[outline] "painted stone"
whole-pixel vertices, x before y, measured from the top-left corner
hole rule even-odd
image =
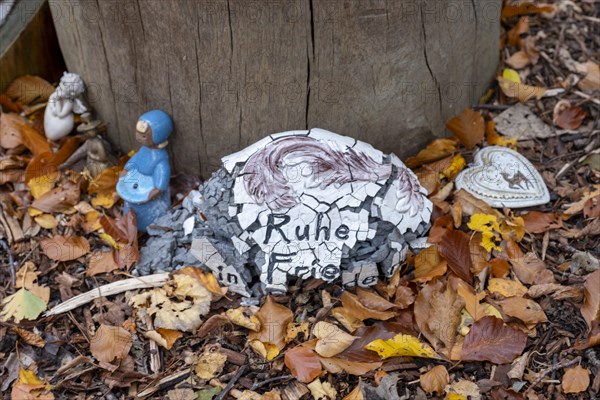
[[[74,73],[64,72],[59,84],[55,91],[50,96],[45,110],[44,119],[44,131],[47,138],[51,140],[56,141],[68,135],[74,129],[74,118],[75,114],[82,114],[89,110],[85,103],[84,98],[85,86],[83,81],[80,76]]]
[[[142,146],[126,164],[118,181],[116,189],[119,195],[125,202],[124,214],[131,208],[136,216],[138,231],[145,232],[150,224],[157,218],[165,213],[171,204],[169,189],[170,167],[168,154],[166,150],[167,140],[173,129],[172,119],[165,113],[159,110],[154,110],[141,115],[136,125],[136,139]]]
[[[463,189],[494,207],[499,208],[503,207],[516,208],[533,206],[547,203],[550,199],[547,187],[538,171],[525,157],[513,150],[498,146],[492,146],[484,148],[475,154],[474,165],[464,170],[457,177],[455,181],[457,189]]]
[[[196,238],[192,241],[195,256],[236,292],[247,295],[248,271],[262,283],[267,291],[284,292],[287,288],[288,276],[322,279],[329,282],[341,277],[345,285],[373,286],[379,277],[392,275],[404,259],[409,245],[424,236],[429,227],[432,205],[414,174],[393,154],[387,155],[365,143],[321,129],[290,131],[271,135],[239,152],[223,158],[223,167],[215,173],[202,190],[203,200],[198,206],[207,219],[206,237]]]

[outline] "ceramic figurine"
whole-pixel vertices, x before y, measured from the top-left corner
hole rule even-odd
[[[87,138],[83,145],[78,148],[60,167],[60,169],[71,168],[77,170],[83,170],[84,174],[92,179],[97,177],[102,171],[117,164],[117,160],[113,154],[110,144],[100,135],[105,129],[104,123],[96,120],[92,121],[90,113],[85,113],[80,116],[83,122],[76,129],[78,133]],[[85,160],[84,168],[76,166],[84,160]]]
[[[126,164],[117,184],[117,191],[119,195],[125,202],[124,214],[131,208],[135,213],[137,220],[138,231],[145,232],[147,227],[159,216],[165,213],[171,204],[169,189],[170,168],[168,154],[166,150],[167,140],[173,129],[173,123],[168,114],[159,110],[154,110],[141,115],[136,125],[136,139],[142,146],[138,151]]]
[[[65,72],[62,77],[58,86],[49,98],[45,111],[44,118],[44,129],[47,138],[51,140],[56,141],[68,135],[74,129],[74,118],[75,114],[81,114],[89,110],[84,101],[83,94],[85,90],[85,86],[83,81],[80,76],[74,73]]]

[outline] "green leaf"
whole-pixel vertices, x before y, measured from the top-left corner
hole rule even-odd
[[[47,305],[45,301],[26,289],[22,288],[14,294],[6,298],[2,301],[3,309],[0,313],[1,319],[5,321],[12,317],[14,318],[14,322],[17,323],[23,319],[34,320],[45,310]]]

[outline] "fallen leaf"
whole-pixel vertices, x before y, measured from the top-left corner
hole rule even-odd
[[[500,227],[496,216],[484,214],[473,214],[467,226],[472,230],[481,232],[482,236],[481,245],[487,252],[491,252],[492,250],[501,251],[503,250],[499,244],[501,240],[499,233],[500,231]]]
[[[12,317],[15,323],[19,323],[23,319],[34,320],[46,309],[47,303],[27,289],[21,288],[15,293],[3,299],[2,302],[3,307],[0,313],[0,317],[3,321],[7,321]]]
[[[415,266],[414,277],[415,282],[425,283],[439,276],[443,276],[447,270],[447,261],[440,256],[437,245],[432,245],[421,251],[414,259]]]
[[[454,202],[460,204],[462,208],[464,214],[471,216],[475,214],[484,214],[491,215],[500,216],[500,213],[494,209],[482,200],[479,199],[462,189],[460,189],[453,194]]]
[[[529,31],[529,16],[522,16],[512,29],[509,30],[507,34],[508,44],[512,46],[516,46],[518,45],[522,35]]]
[[[589,328],[593,329],[593,321],[600,321],[600,270],[597,270],[587,276],[584,285],[584,302],[581,307],[580,311],[587,323]]]
[[[573,367],[566,370],[563,376],[561,386],[564,393],[580,393],[586,391],[589,386],[590,382],[590,371],[584,368],[579,365]]]
[[[551,270],[547,269],[546,265],[543,261],[539,259],[535,253],[530,252],[521,257],[514,257],[510,256],[510,261],[513,267],[514,272],[522,283],[529,284],[555,283],[554,275]]]
[[[485,129],[484,121],[483,117],[480,113],[469,108],[466,108],[462,113],[451,119],[446,123],[446,127],[453,133],[466,148],[471,149],[483,140]]]
[[[130,304],[137,308],[140,316],[151,315],[155,317],[154,324],[156,328],[163,328],[187,332],[195,331],[202,323],[201,316],[205,316],[209,312],[212,295],[199,281],[186,275],[175,274],[164,286],[143,292],[130,298]]]
[[[15,113],[0,113],[0,147],[7,149],[14,149],[24,144],[21,133],[21,129],[35,129],[25,121],[22,117]]]
[[[500,76],[496,78],[502,91],[506,96],[519,99],[520,102],[523,103],[527,102],[531,98],[541,99],[546,92],[546,88],[540,87],[532,86],[513,81]]]
[[[509,57],[505,61],[506,64],[513,68],[518,69],[522,69],[528,65],[532,62],[527,52],[523,51],[524,50],[519,50],[514,53]]]
[[[40,273],[32,262],[29,261],[24,263],[22,267],[17,271],[16,276],[16,281],[15,288],[24,288],[28,290],[33,294],[41,299],[47,304],[50,298],[50,287],[42,286],[37,283],[38,277]]]
[[[345,328],[350,332],[353,332],[360,327],[364,326],[363,321],[353,316],[350,311],[343,307],[336,307],[331,310],[331,315]]]
[[[99,274],[108,273],[113,271],[119,269],[119,266],[115,260],[114,253],[113,251],[104,251],[100,252],[93,252],[90,256],[88,262],[88,267],[86,271],[86,276],[94,276]]]
[[[517,318],[525,323],[529,330],[539,323],[546,322],[548,321],[547,316],[539,304],[532,300],[521,297],[511,297],[497,302],[506,315]]]
[[[578,72],[585,74],[585,77],[578,82],[578,87],[582,90],[587,93],[591,93],[597,90],[600,85],[600,64],[591,61],[583,63],[577,63],[576,66]]]
[[[40,242],[42,250],[47,257],[55,261],[65,261],[74,260],[90,252],[90,246],[88,241],[85,237],[73,236],[68,237],[59,235],[55,235],[55,236],[41,240]]]
[[[420,386],[426,393],[431,394],[435,392],[441,395],[444,391],[446,386],[449,382],[449,375],[447,370],[443,365],[439,365],[434,367],[430,370],[424,374],[420,375],[419,380]]]
[[[523,352],[527,341],[527,334],[518,329],[510,327],[504,324],[502,320],[491,316],[486,316],[475,322],[472,326],[469,332],[465,337],[462,349],[461,358],[465,361],[489,361],[496,364],[506,364],[510,363]]]
[[[595,196],[595,197],[588,199],[585,203],[583,208],[583,212],[584,218],[596,218],[600,217],[600,195]]]
[[[228,309],[225,314],[231,322],[235,324],[246,328],[250,330],[255,332],[259,332],[261,326],[260,322],[256,316],[251,314],[247,315],[245,314],[246,308],[241,307],[234,309]]]
[[[424,164],[436,161],[449,156],[457,150],[457,144],[455,139],[447,138],[437,139],[428,144],[426,148],[420,151],[416,156],[407,158],[406,166],[410,168],[414,168]]]
[[[418,294],[414,304],[414,318],[421,332],[439,353],[449,356],[452,349],[456,341],[457,333],[457,329],[461,321],[461,311],[465,304],[462,298],[452,289],[451,285],[447,284],[442,280],[433,281],[422,287]]]
[[[517,138],[507,138],[498,134],[495,129],[495,121],[491,120],[487,122],[486,129],[486,142],[490,145],[501,146],[510,148],[516,151],[516,146]]]
[[[580,127],[587,114],[581,107],[576,106],[572,106],[564,109],[555,114],[553,118],[553,123],[563,129],[571,130],[575,130]]]
[[[79,182],[73,182],[69,180],[65,180],[58,186],[45,193],[34,201],[31,206],[46,213],[63,212],[71,208],[79,202],[80,195]]]
[[[172,389],[167,392],[167,398],[170,400],[198,400],[202,398],[194,392],[194,390],[187,388],[181,389]],[[217,389],[220,393],[220,388],[214,388]],[[213,396],[219,393],[218,392],[213,394]],[[211,397],[210,399],[212,399],[212,395]]]
[[[462,171],[466,165],[466,161],[462,155],[456,153],[451,159],[451,164],[442,170],[441,173],[443,175],[449,180],[453,180],[458,174],[458,173]]]
[[[507,276],[510,271],[510,266],[507,260],[505,259],[499,258],[495,258],[490,261],[491,270],[492,274],[495,278],[503,278]]]
[[[45,229],[49,229],[50,230],[55,228],[59,225],[56,219],[53,215],[49,214],[42,214],[35,217],[34,218],[35,222],[41,227]]]
[[[303,338],[308,338],[310,334],[310,325],[308,321],[304,321],[300,323],[293,322],[289,324],[286,336],[286,342],[290,342],[294,340],[299,340]],[[299,335],[303,335],[300,338]]]
[[[33,178],[27,181],[31,194],[34,199],[38,199],[47,193],[51,191],[56,183],[60,179],[60,174],[55,172]]]
[[[46,346],[46,342],[41,335],[35,333],[19,327],[14,326],[10,329],[27,343],[31,345],[36,347],[43,348]]]
[[[313,328],[313,334],[318,340],[315,347],[315,351],[322,357],[332,357],[340,353],[350,346],[356,338],[330,323],[322,321],[318,321]]]
[[[446,388],[448,395],[445,400],[456,400],[461,399],[468,400],[480,400],[481,398],[480,392],[479,388],[476,383],[466,380],[460,380],[453,383]],[[460,396],[459,398],[455,397],[450,397],[451,395]]]
[[[505,4],[502,8],[502,18],[504,19],[509,18],[515,16],[526,14],[548,13],[552,13],[555,11],[555,7],[552,5],[544,3],[520,2],[516,2]]]
[[[31,105],[48,101],[51,94],[55,91],[55,87],[41,77],[32,75],[24,75],[17,78],[10,84],[6,90],[6,93],[10,99],[23,105]]]
[[[158,329],[145,332],[145,336],[153,340],[160,345],[166,349],[170,350],[176,341],[184,335],[180,331],[169,329],[160,328]]]
[[[51,386],[49,384],[45,384],[36,376],[35,372],[24,369],[21,367],[19,370],[19,376],[11,391],[11,398],[15,400],[54,400],[54,396],[50,391]]]
[[[222,371],[224,367],[228,357],[224,354],[217,351],[205,351],[198,359],[195,366],[195,372],[197,377],[205,380],[209,380],[219,375]]]
[[[472,286],[468,285],[464,281],[455,278],[452,284],[456,285],[456,290],[459,296],[464,300],[465,308],[475,322],[476,321],[487,315],[485,307],[480,303],[486,296],[485,292],[476,293]]]
[[[329,358],[320,357],[321,365],[329,372],[333,374],[337,374],[345,371],[348,374],[358,376],[362,376],[365,374],[381,367],[383,363],[380,361],[360,362],[356,361],[352,361],[335,357]]]
[[[90,340],[90,350],[92,354],[100,363],[103,368],[113,371],[117,369],[119,364],[128,354],[133,342],[131,334],[122,327],[112,326],[101,324],[95,334]]]
[[[360,302],[366,307],[373,310],[382,311],[386,311],[392,308],[397,308],[396,304],[390,302],[377,294],[365,289],[358,287],[356,290],[356,294]]]
[[[469,283],[472,281],[472,276],[471,271],[472,267],[472,263],[470,255],[470,251],[469,236],[465,233],[459,230],[449,229],[444,234],[438,244],[438,251],[448,262],[448,267],[460,278]]]
[[[320,360],[317,354],[311,349],[302,345],[300,345],[286,351],[284,359],[285,364],[291,372],[294,377],[299,381],[305,383],[311,382],[321,374],[322,368]]]
[[[530,233],[543,233],[549,230],[554,229],[558,229],[563,227],[563,222],[559,215],[555,213],[546,213],[535,211],[531,211],[526,214],[522,216],[525,224],[525,229]]]
[[[343,307],[349,314],[358,319],[362,321],[369,319],[387,320],[396,316],[396,312],[386,311],[380,311],[372,309],[366,307],[362,304],[357,296],[347,291],[342,294],[341,299]]]
[[[490,293],[495,293],[500,295],[506,298],[513,297],[521,297],[525,295],[528,290],[520,281],[503,278],[491,278],[488,283],[488,288],[487,288]]]
[[[286,344],[285,340],[289,323],[293,320],[293,312],[286,307],[275,302],[271,296],[267,296],[265,303],[255,315],[260,322],[261,327],[259,332],[250,332],[248,336],[249,340],[258,340],[263,343],[272,344],[280,351],[284,348]]]
[[[199,268],[190,266],[180,269],[175,273],[188,275],[200,281],[206,289],[207,289],[216,296],[214,300],[216,300],[222,296],[227,292],[227,288],[223,288],[220,286],[216,277],[213,272],[206,272]]]
[[[343,400],[365,400],[364,394],[362,388],[362,381],[360,377],[357,385],[348,395],[343,398]]]
[[[333,400],[337,398],[337,392],[329,382],[322,382],[318,379],[314,380],[314,381],[307,385],[314,399],[315,400]]]
[[[556,300],[575,299],[582,299],[582,291],[579,287],[565,286],[559,284],[553,283],[551,284],[547,284],[533,285],[528,289],[527,294],[530,298],[536,299],[542,296],[549,295]]]
[[[410,305],[414,303],[416,297],[414,291],[410,287],[406,286],[398,286],[395,293],[394,298],[394,303],[401,309],[407,309]]]

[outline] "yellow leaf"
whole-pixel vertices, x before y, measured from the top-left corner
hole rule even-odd
[[[520,102],[524,103],[530,99],[534,97],[539,100],[541,99],[546,92],[546,89],[542,87],[532,86],[520,83],[515,82],[511,80],[501,77],[497,77],[498,82],[501,89],[504,94],[509,97],[513,98],[517,98]]]
[[[170,350],[175,342],[184,335],[180,331],[168,329],[160,328],[159,329],[146,332],[145,336],[153,340],[168,350]]]
[[[429,345],[422,343],[415,337],[411,335],[399,334],[388,340],[376,339],[365,346],[365,349],[375,351],[384,359],[397,356],[407,356],[429,358],[439,359],[440,358],[436,353]]]
[[[109,244],[113,248],[118,250],[124,247],[124,245],[121,245],[116,242],[115,239],[111,236],[105,233],[100,233],[99,235],[101,239],[102,239]]]
[[[39,215],[34,218],[35,222],[43,228],[46,229],[54,229],[58,224],[55,217],[53,215],[49,214],[42,214],[40,215]]]
[[[29,207],[28,209],[28,213],[31,217],[35,217],[40,215],[44,212],[33,207]]]
[[[485,214],[473,214],[467,226],[472,230],[481,232],[482,234],[481,246],[485,248],[489,253],[493,250],[502,251],[500,244],[500,237],[498,233],[501,230],[498,222],[496,216]]]
[[[502,77],[510,81],[517,83],[521,83],[521,79],[520,76],[517,71],[514,70],[509,68],[505,68],[503,72]]]
[[[32,196],[37,200],[52,189],[58,180],[60,176],[60,172],[52,172],[52,173],[38,177],[30,179],[27,183],[30,189]]]
[[[38,384],[42,384],[42,382],[36,375],[34,371],[31,371],[20,368],[19,375],[18,383],[21,384],[29,384],[33,385]]]
[[[524,296],[528,290],[521,282],[504,278],[491,278],[488,284],[488,288],[489,292],[499,294],[506,298],[515,296],[520,297]]]
[[[96,196],[91,201],[92,206],[97,207],[102,207],[107,209],[112,208],[115,203],[119,198],[118,194],[114,191],[102,191],[98,192]]]
[[[457,153],[452,159],[452,163],[446,168],[442,171],[442,175],[444,175],[447,179],[451,180],[455,178],[458,173],[466,166],[466,162],[463,156]]]
[[[280,352],[277,346],[273,344],[266,342],[262,342],[257,339],[249,341],[250,347],[258,354],[269,361],[273,360],[274,358],[278,356]]]
[[[226,355],[218,352],[206,351],[199,358],[195,367],[195,372],[197,376],[201,379],[208,380],[213,378],[218,375],[222,371],[224,366],[227,359]]]
[[[450,393],[446,395],[445,400],[467,400],[467,398],[466,396],[454,393]]]
[[[322,383],[319,379],[315,379],[314,381],[307,385],[314,399],[325,400],[325,399],[332,400],[337,399],[337,392],[333,386],[327,381],[323,382]]]
[[[5,298],[2,302],[3,308],[0,314],[0,319],[6,321],[12,317],[14,318],[15,323],[17,323],[23,319],[34,320],[46,309],[47,303],[27,289],[22,288],[14,294]]]

